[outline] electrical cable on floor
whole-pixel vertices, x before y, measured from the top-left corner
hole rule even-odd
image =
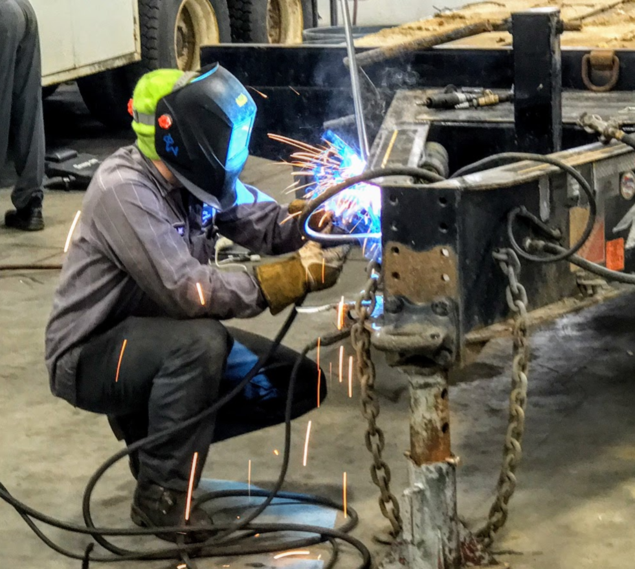
[[[222,398],[212,407],[182,424],[139,441],[117,453],[103,464],[91,478],[84,493],[83,508],[86,527],[65,523],[43,514],[15,499],[1,483],[0,497],[12,506],[41,540],[55,551],[68,557],[81,560],[85,566],[89,561],[100,562],[120,562],[134,560],[176,559],[180,557],[188,567],[192,566],[189,555],[194,554],[202,557],[251,554],[273,552],[288,547],[305,547],[327,541],[332,544],[337,540],[346,541],[358,550],[363,558],[359,569],[369,569],[371,561],[370,554],[362,542],[345,533],[355,527],[359,518],[353,509],[347,507],[348,521],[340,528],[336,529],[289,523],[251,524],[276,497],[343,510],[343,505],[324,498],[280,492],[285,479],[290,456],[292,403],[295,386],[302,361],[311,349],[315,348],[317,341],[310,344],[299,354],[291,374],[285,412],[285,447],[281,472],[272,491],[251,490],[250,494],[267,498],[241,522],[227,525],[213,525],[220,533],[205,543],[192,544],[149,551],[130,551],[117,547],[103,536],[130,536],[155,535],[158,528],[138,529],[96,528],[90,510],[90,501],[95,485],[107,470],[120,459],[140,448],[154,444],[166,437],[209,416],[241,392],[272,356],[291,326],[297,314],[295,308],[286,320],[267,353],[262,356],[236,388]],[[76,533],[91,535],[95,541],[113,553],[114,557],[92,557],[90,545],[83,554],[71,552],[56,544],[42,532],[33,519],[58,528]],[[283,531],[312,534],[317,537],[299,539],[283,544],[257,545],[250,548],[239,544],[245,539],[253,537],[254,533],[278,533]],[[230,497],[247,496],[247,491],[235,490],[208,493],[197,500],[194,507],[211,500]],[[340,341],[348,336],[349,331],[341,331],[331,336],[321,338],[321,346],[330,345]],[[177,533],[184,534],[197,530],[188,526],[161,529],[161,533]],[[334,550],[327,567],[332,567],[337,559],[337,549]],[[249,530],[248,534],[237,536],[233,534],[243,530]]]

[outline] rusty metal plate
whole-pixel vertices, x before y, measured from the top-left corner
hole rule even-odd
[[[457,298],[459,291],[457,256],[453,248],[446,246],[439,246],[427,251],[420,252],[413,250],[399,242],[387,242],[384,251],[385,266],[384,280],[387,293],[391,295],[402,295],[414,303],[425,303],[439,297]]]

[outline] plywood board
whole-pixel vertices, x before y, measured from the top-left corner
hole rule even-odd
[[[583,28],[579,31],[566,31],[562,37],[562,47],[578,47],[620,49],[635,49],[635,0],[570,0],[562,1],[512,0],[505,2],[483,2],[467,5],[463,8],[393,28],[389,28],[357,40],[356,45],[363,47],[376,47],[393,45],[445,31],[455,29],[485,19],[494,22],[499,22],[510,17],[512,13],[538,7],[555,6],[560,7],[562,19],[566,22],[580,22]],[[446,45],[454,47],[487,48],[493,49],[512,45],[511,35],[506,32],[492,32],[456,41]]]

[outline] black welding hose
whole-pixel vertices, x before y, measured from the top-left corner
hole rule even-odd
[[[572,263],[588,271],[608,280],[631,285],[635,285],[635,275],[611,270],[598,264],[591,262],[576,255],[572,255],[568,260]],[[528,248],[557,254],[562,252],[566,249],[557,245],[537,240],[529,240],[528,244]]]
[[[243,528],[263,512],[270,504],[281,489],[284,483],[288,469],[290,458],[291,434],[291,424],[293,397],[300,367],[308,352],[317,346],[317,340],[307,345],[299,355],[292,370],[289,385],[285,411],[285,432],[283,462],[278,479],[276,483],[265,500],[251,513],[242,520],[234,525],[232,529],[213,537],[209,542],[212,544],[223,539],[227,535]],[[332,345],[344,339],[350,335],[348,330],[339,332],[319,339],[322,346],[327,346]],[[205,495],[197,500],[197,504],[205,502],[216,497],[220,494],[212,492]]]
[[[83,517],[88,528],[95,528],[90,509],[90,502],[95,486],[108,469],[121,459],[142,448],[147,448],[184,429],[197,424],[206,418],[216,413],[221,408],[241,393],[275,352],[292,325],[297,315],[297,311],[294,307],[287,318],[267,352],[262,355],[237,386],[207,409],[195,416],[180,424],[135,442],[115,454],[101,465],[87,483],[83,497]],[[107,541],[100,534],[95,534],[94,538],[101,545],[112,552],[121,555],[127,555],[129,551],[122,549]],[[185,529],[185,533],[196,531],[191,527]]]
[[[274,533],[282,531],[291,531],[315,534],[319,537],[300,539],[284,545],[293,548],[310,546],[326,540],[332,543],[336,539],[347,541],[361,552],[363,559],[362,568],[370,567],[370,554],[363,544],[346,534],[357,524],[358,518],[354,510],[349,509],[349,520],[341,528],[335,529],[293,524],[277,524],[253,525],[249,523],[276,497],[288,498],[296,501],[316,504],[342,510],[341,505],[324,498],[279,492],[285,477],[290,455],[290,430],[293,393],[301,362],[311,348],[316,347],[314,343],[308,345],[298,357],[291,376],[285,415],[285,466],[272,492],[252,491],[253,495],[267,496],[267,500],[242,523],[216,527],[228,538],[240,529],[250,530],[251,534],[225,539],[223,544],[214,545],[213,551],[205,551],[204,556],[215,556],[280,551],[280,545],[272,544],[249,547],[241,546],[239,552],[228,545],[252,536],[254,532],[263,533]],[[95,528],[90,517],[90,494],[100,476],[97,472],[92,479],[92,489],[87,486],[88,504],[88,515],[87,528],[64,523],[40,513],[16,500],[0,483],[0,496],[15,508],[29,526],[43,542],[60,554],[76,559],[84,559],[84,555],[71,552],[60,547],[43,534],[30,517],[58,528],[83,534],[89,534],[117,556],[114,557],[91,557],[92,561],[107,562],[142,560],[171,559],[178,555],[185,559],[188,552],[200,552],[202,547],[206,550],[210,547],[204,544],[193,544],[146,552],[129,551],[118,548],[103,538],[104,535],[155,535],[156,529],[128,529]],[[246,491],[225,491],[206,494],[196,504],[218,498],[246,495]],[[270,353],[262,359],[272,356],[296,315],[291,314],[273,344]],[[329,345],[345,338],[348,332],[340,332],[322,340],[322,345]],[[175,527],[161,529],[166,532],[189,532],[192,528]],[[111,465],[134,449],[129,447],[120,458],[112,457],[106,464]],[[336,548],[327,567],[332,567],[337,558]],[[158,439],[169,435],[167,431],[153,436]],[[148,437],[146,444],[154,444],[154,437]],[[262,367],[257,364],[257,371]]]
[[[508,220],[507,231],[511,246],[518,255],[529,261],[539,263],[551,263],[561,261],[572,257],[587,241],[593,230],[597,214],[597,204],[593,187],[576,169],[562,161],[553,157],[536,154],[511,152],[494,155],[462,168],[453,174],[451,178],[462,177],[502,162],[525,161],[531,161],[544,163],[555,166],[573,177],[578,183],[586,195],[589,203],[589,214],[585,228],[579,239],[569,249],[563,249],[557,254],[545,257],[531,254],[518,244],[513,231],[513,224],[520,210],[511,210]]]
[[[327,245],[357,243],[361,236],[354,234],[345,235],[339,234],[324,234],[315,232],[308,227],[308,221],[311,215],[321,206],[330,199],[342,191],[359,183],[390,176],[406,176],[423,179],[430,183],[444,181],[443,177],[428,170],[414,167],[389,167],[370,170],[356,176],[347,179],[329,188],[315,198],[307,202],[299,219],[299,226],[303,234],[310,240]]]

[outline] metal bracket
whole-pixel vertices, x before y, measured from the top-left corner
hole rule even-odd
[[[595,50],[583,56],[581,76],[586,87],[593,92],[608,92],[614,89],[619,79],[620,73],[620,61],[614,50]],[[598,85],[595,81],[598,76],[602,78],[603,83]]]
[[[393,365],[405,365],[414,358],[425,358],[442,367],[447,367],[456,361],[458,348],[457,307],[452,300],[441,297],[428,304],[413,304],[402,297],[398,296],[387,299],[384,308],[390,320],[376,330],[372,337],[373,346],[388,354],[388,364]]]

